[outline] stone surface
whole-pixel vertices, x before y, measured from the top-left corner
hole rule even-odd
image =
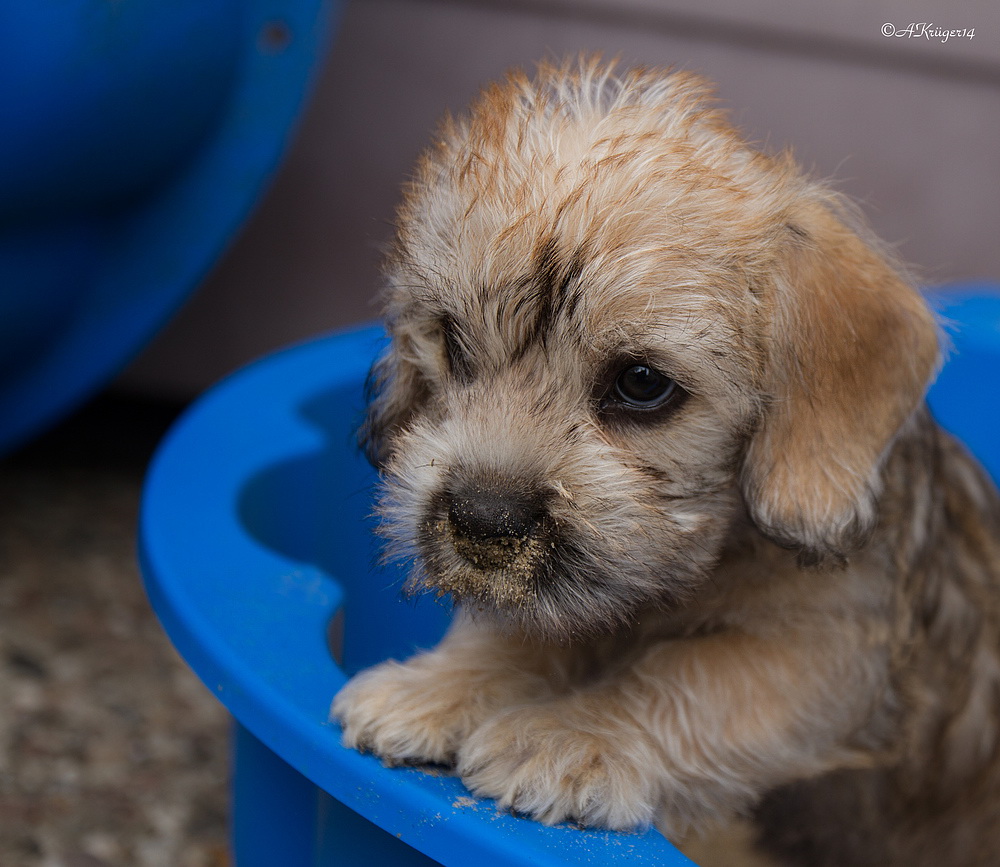
[[[153,445],[172,413],[148,405],[103,401],[24,452],[0,463],[0,866],[19,867],[220,867],[227,864],[227,714],[174,652],[146,601],[135,562],[135,530],[143,469]]]

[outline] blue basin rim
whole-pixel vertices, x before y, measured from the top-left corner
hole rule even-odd
[[[325,435],[300,413],[315,396],[342,387],[358,391],[357,405],[342,409],[347,415],[361,412],[360,384],[385,337],[375,326],[297,346],[250,366],[211,391],[180,420],[162,445],[148,476],[141,517],[140,554],[144,578],[153,605],[179,651],[243,726],[297,770],[348,807],[445,865],[555,865],[616,863],[674,865],[693,864],[655,831],[635,835],[545,826],[498,812],[490,801],[472,801],[457,779],[382,766],[378,760],[340,747],[338,728],[327,720],[329,701],[346,679],[327,648],[327,626],[344,597],[334,575],[277,553],[247,534],[236,508],[247,481],[265,469],[330,447]],[[953,333],[956,346],[982,353],[994,369],[1000,365],[1000,289],[983,283],[931,296],[942,316],[962,323]],[[953,405],[931,393],[931,404],[958,433],[981,422],[981,404],[959,399]],[[345,440],[343,460],[362,460]],[[987,386],[997,399],[995,375]],[[987,444],[996,460],[994,435]],[[972,384],[981,400],[982,381]]]

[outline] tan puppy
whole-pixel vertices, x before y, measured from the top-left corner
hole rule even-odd
[[[615,829],[656,822],[674,838],[739,816],[751,819],[759,845],[780,863],[802,865],[992,865],[1000,862],[1000,504],[980,468],[931,420],[922,400],[939,358],[936,325],[917,291],[839,196],[800,173],[788,156],[768,157],[750,148],[712,104],[705,82],[691,75],[614,69],[586,61],[541,69],[533,82],[518,73],[484,92],[465,119],[449,121],[419,164],[400,211],[398,238],[388,267],[390,348],[375,370],[375,393],[364,433],[371,458],[382,468],[382,526],[395,555],[415,558],[410,588],[448,594],[460,604],[454,625],[437,649],[361,673],[334,701],[346,743],[397,763],[452,762],[471,791],[548,823],[570,820]]]

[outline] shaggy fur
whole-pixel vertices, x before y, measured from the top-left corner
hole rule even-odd
[[[389,352],[377,363],[364,439],[382,474],[380,517],[392,554],[415,560],[409,590],[449,594],[459,605],[453,627],[439,646],[404,663],[388,662],[355,677],[333,703],[346,743],[394,762],[453,764],[471,791],[548,823],[570,820],[614,829],[656,824],[708,864],[987,866],[1000,858],[1000,504],[983,471],[931,420],[922,400],[939,358],[936,324],[911,282],[839,195],[803,175],[788,156],[769,157],[750,148],[714,106],[704,81],[687,74],[634,71],[583,61],[512,76],[485,91],[465,118],[447,121],[407,190],[388,272]],[[638,364],[676,382],[663,404],[649,409],[623,400],[618,384]],[[711,840],[740,843],[721,856]]]

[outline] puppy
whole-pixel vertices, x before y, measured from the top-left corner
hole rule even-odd
[[[458,604],[453,626],[439,646],[402,663],[389,661],[353,678],[333,703],[345,743],[396,763],[451,763],[471,792],[542,821],[629,830],[652,822],[680,841],[739,817],[767,862],[791,865],[992,865],[1000,862],[1000,503],[984,472],[931,418],[922,400],[940,356],[936,322],[906,275],[840,196],[801,174],[788,155],[767,156],[749,147],[714,105],[705,82],[689,74],[616,70],[594,59],[509,77],[485,91],[463,119],[449,120],[421,160],[399,211],[398,234],[388,265],[388,351],[375,367],[364,441],[381,474],[381,527],[393,555],[414,560],[408,590],[447,595]]]

